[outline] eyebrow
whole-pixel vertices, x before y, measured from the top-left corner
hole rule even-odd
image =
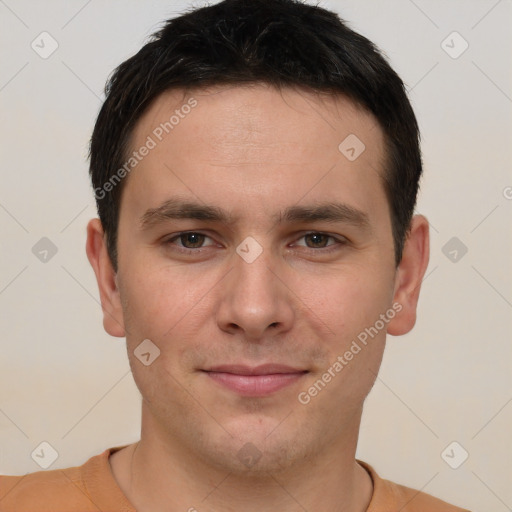
[[[166,201],[156,208],[148,209],[140,218],[140,223],[143,230],[148,229],[156,225],[172,219],[192,219],[229,224],[233,224],[235,220],[233,217],[221,208],[194,202],[173,198]]]
[[[330,222],[340,222],[353,225],[362,228],[370,228],[370,221],[368,215],[362,211],[355,208],[349,205],[341,203],[333,203],[331,202],[308,206],[293,206],[286,209],[283,214],[278,214],[278,222],[284,221],[289,223],[296,222],[315,222],[319,221]]]
[[[172,219],[189,219],[200,220],[215,223],[222,223],[228,225],[233,225],[237,219],[228,212],[219,207],[176,198],[171,198],[155,208],[148,209],[140,218],[141,229],[146,230]],[[273,216],[276,223],[321,222],[340,222],[366,229],[370,228],[369,216],[364,212],[349,205],[341,203],[329,202],[304,206],[297,205],[289,207]]]

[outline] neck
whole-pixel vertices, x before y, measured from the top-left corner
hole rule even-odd
[[[186,511],[195,512],[218,511],[229,512],[242,509],[248,512],[277,509],[286,512],[310,510],[329,510],[339,512],[365,512],[372,497],[372,484],[370,476],[355,460],[355,451],[357,443],[357,428],[355,434],[330,445],[324,452],[319,452],[313,457],[294,463],[282,471],[236,472],[212,466],[177,442],[172,442],[158,430],[150,419],[143,420],[141,440],[112,455],[110,459],[113,474],[123,492],[136,509],[146,512],[166,510],[170,512]]]

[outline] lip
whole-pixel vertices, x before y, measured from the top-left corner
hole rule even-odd
[[[207,370],[203,370],[207,376],[219,384],[242,396],[263,397],[276,392],[292,384],[301,378],[308,372],[304,370],[280,364],[265,364],[254,367],[250,367],[245,365],[225,365],[215,366]]]

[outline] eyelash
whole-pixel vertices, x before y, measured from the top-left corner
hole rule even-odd
[[[307,250],[317,252],[328,253],[338,249],[341,246],[346,245],[348,241],[343,237],[340,239],[327,233],[319,231],[310,231],[302,235],[299,240],[312,235],[319,235],[328,237],[329,240],[334,240],[335,242],[324,247],[312,248],[313,247],[301,246]],[[186,231],[178,233],[167,239],[162,243],[165,245],[174,245],[175,250],[185,254],[197,254],[208,247],[201,247],[192,249],[178,246],[172,242],[176,241],[189,234],[194,234],[203,236],[206,238],[212,239],[207,235],[197,231]]]

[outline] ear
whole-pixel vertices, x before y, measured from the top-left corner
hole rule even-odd
[[[393,303],[401,306],[397,315],[389,322],[387,332],[392,335],[402,335],[407,333],[414,327],[416,320],[416,311],[421,285],[429,260],[429,225],[427,219],[421,215],[416,215],[412,218],[410,231],[404,246],[402,258],[396,273]]]
[[[125,329],[120,296],[116,281],[116,274],[113,268],[107,249],[104,233],[100,219],[96,218],[90,220],[87,226],[87,233],[86,252],[90,263],[94,270],[99,289],[101,302],[103,313],[103,325],[106,332],[111,335],[117,337],[125,337]]]

